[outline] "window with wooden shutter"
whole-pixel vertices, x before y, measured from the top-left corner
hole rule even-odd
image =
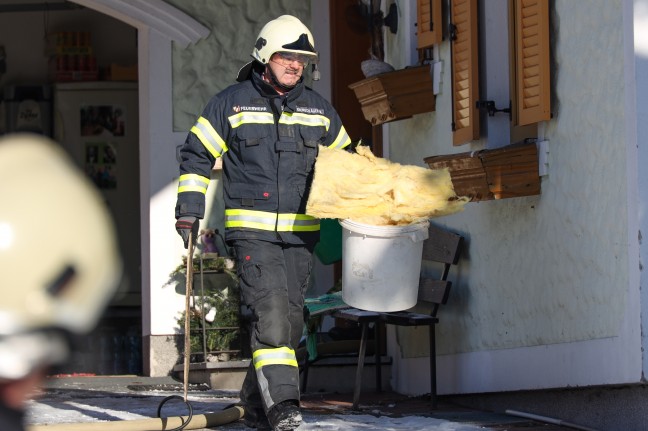
[[[517,125],[525,125],[551,119],[550,105],[549,26],[549,0],[515,0],[514,4],[515,14],[515,74],[516,84],[515,89],[516,97]]]
[[[478,42],[478,15],[477,0],[451,0],[451,19],[452,29],[451,33],[452,79],[453,124],[453,146],[461,145],[480,138],[479,120],[479,112],[476,106],[479,95]]]
[[[418,50],[432,47],[433,45],[441,43],[442,39],[442,7],[441,0],[417,0],[417,46]]]

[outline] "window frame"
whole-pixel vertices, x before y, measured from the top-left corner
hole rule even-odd
[[[508,133],[508,142],[490,142],[490,147],[500,146],[522,141],[528,138],[537,138],[538,123],[549,120],[551,116],[549,17],[549,0],[507,0],[508,12],[508,28],[509,102],[508,106],[495,106],[501,110],[509,109],[510,122]],[[492,132],[482,137],[483,126],[480,121],[487,114],[478,110],[476,101],[488,99],[481,94],[488,94],[489,87],[483,84],[480,92],[480,80],[484,81],[485,72],[480,67],[479,49],[484,36],[480,34],[479,24],[484,15],[479,9],[479,0],[447,0],[450,8],[449,39],[451,46],[452,114],[453,146],[469,144],[497,133]],[[470,28],[466,28],[465,21],[457,22],[467,6]],[[467,49],[461,49],[466,43],[470,44]]]

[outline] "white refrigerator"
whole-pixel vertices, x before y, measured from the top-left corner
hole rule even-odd
[[[94,336],[86,340],[87,358],[75,367],[100,374],[126,372],[135,372],[139,362],[137,345],[141,337],[141,330],[140,217],[140,180],[139,157],[138,93],[137,82],[71,82],[55,84],[53,94],[54,139],[61,144],[99,189],[114,218],[125,270],[125,281],[111,303]],[[74,235],[73,223],[67,229]]]

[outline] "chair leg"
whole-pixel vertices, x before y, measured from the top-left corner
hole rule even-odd
[[[355,385],[353,399],[353,409],[357,411],[358,406],[362,382],[362,378],[364,362],[365,358],[366,346],[366,339],[368,323],[362,323],[360,346],[359,345],[358,363],[356,373]]]
[[[430,365],[430,375],[431,405],[431,409],[436,409],[437,405],[437,387],[436,364],[436,357],[435,334],[435,326],[437,326],[433,324],[429,326]]]
[[[374,325],[374,350],[376,373],[376,392],[382,392],[381,361],[381,349],[380,334],[381,326],[379,321],[376,321]]]
[[[304,393],[306,392],[308,376],[309,368],[309,363],[308,352],[306,352],[306,356],[305,357],[303,366],[302,379],[301,392]]]

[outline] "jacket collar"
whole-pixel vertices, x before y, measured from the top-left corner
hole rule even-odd
[[[284,94],[283,96],[279,95],[273,87],[262,79],[261,75],[257,70],[253,70],[251,74],[251,80],[254,86],[260,94],[262,96],[268,98],[284,98],[284,106],[288,107],[290,111],[294,112],[296,101],[302,93],[305,85],[302,77],[293,89]]]

